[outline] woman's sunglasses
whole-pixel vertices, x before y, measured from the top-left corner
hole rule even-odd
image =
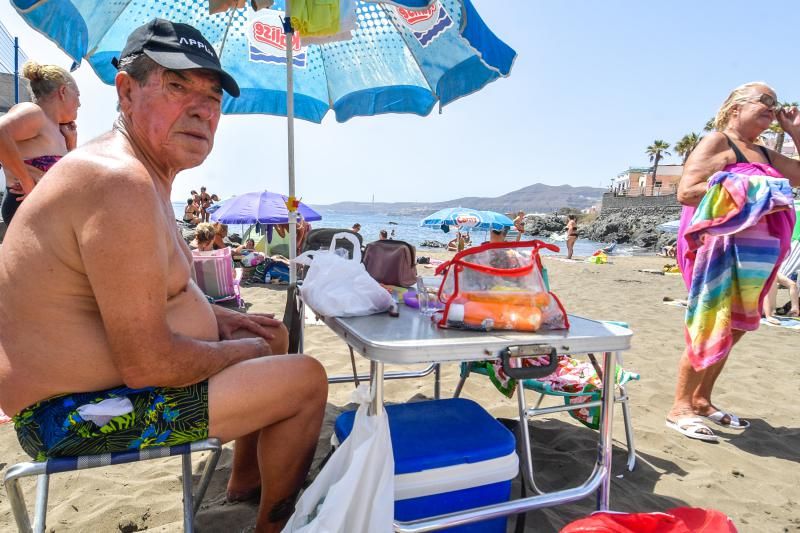
[[[763,93],[756,98],[752,98],[747,101],[755,103],[760,103],[769,109],[777,113],[782,107],[779,103],[776,98],[769,94]]]

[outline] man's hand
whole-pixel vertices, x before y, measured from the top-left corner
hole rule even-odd
[[[64,136],[67,149],[69,151],[73,150],[77,145],[77,126],[74,120],[69,122],[59,124],[59,128],[62,135]]]
[[[213,308],[216,316],[220,338],[223,340],[229,340],[241,337],[234,334],[243,331],[248,332],[269,341],[276,337],[268,328],[273,328],[283,323],[279,320],[275,319],[273,314],[261,314],[257,313],[249,314],[245,314],[231,311],[215,305]]]

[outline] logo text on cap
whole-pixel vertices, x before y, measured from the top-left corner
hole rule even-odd
[[[204,51],[212,57],[216,57],[216,54],[203,42],[191,38],[181,37],[178,44],[184,45],[188,45],[192,47],[200,49]]]

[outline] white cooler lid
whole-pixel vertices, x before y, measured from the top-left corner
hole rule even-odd
[[[516,451],[506,456],[487,460],[475,463],[467,463],[438,468],[412,473],[395,475],[395,500],[403,500],[451,492],[511,480],[518,474],[519,462]]]

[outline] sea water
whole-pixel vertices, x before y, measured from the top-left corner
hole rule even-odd
[[[316,211],[322,216],[322,220],[311,222],[312,228],[350,228],[358,222],[361,226],[360,233],[365,243],[378,240],[380,230],[385,229],[391,237],[394,230],[393,238],[406,241],[421,249],[427,249],[420,244],[426,241],[435,241],[445,245],[455,237],[455,227],[445,234],[440,228],[420,227],[422,217],[396,214],[357,212],[359,213],[343,212],[320,208]],[[597,250],[609,244],[582,239],[578,239],[575,244],[574,255],[582,257],[591,255]],[[473,244],[479,244],[490,239],[487,231],[474,230],[470,232]],[[566,255],[566,245],[564,241],[559,242],[548,238],[535,237],[543,241],[554,244],[560,248],[560,255]],[[620,245],[614,249],[614,255],[632,255],[632,247]],[[173,202],[176,219],[182,219],[185,203]],[[232,225],[228,232],[242,234],[248,226]],[[534,239],[534,237],[523,235],[522,240]],[[544,250],[542,254],[550,254],[554,252]]]

